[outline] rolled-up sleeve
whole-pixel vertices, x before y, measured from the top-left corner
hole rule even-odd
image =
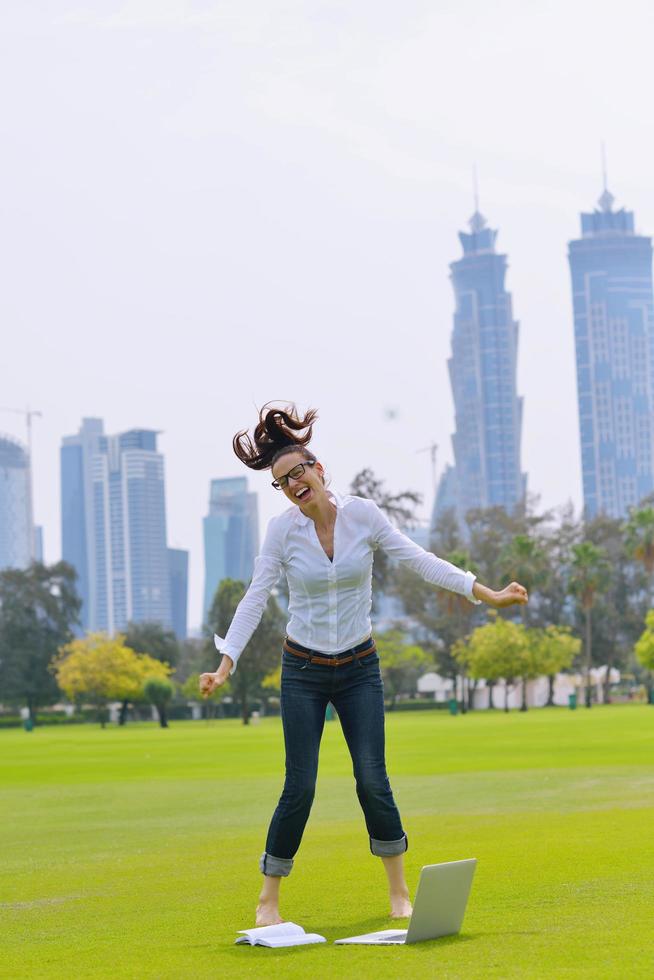
[[[449,562],[440,558],[424,549],[392,525],[386,516],[374,502],[369,501],[372,547],[380,547],[392,558],[407,565],[426,581],[437,586],[464,596],[472,603],[479,604],[481,600],[476,599],[471,592],[476,578],[472,572],[463,570]]]
[[[280,576],[283,566],[283,556],[282,552],[283,542],[277,523],[277,519],[273,518],[269,524],[264,542],[260,553],[255,560],[252,580],[244,596],[238,605],[225,638],[214,635],[214,643],[219,652],[226,654],[234,661],[230,673],[234,673],[239,658],[261,619],[270,594]]]

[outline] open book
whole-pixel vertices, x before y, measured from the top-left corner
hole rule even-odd
[[[291,922],[284,922],[276,925],[258,927],[247,930],[239,930],[239,938],[235,939],[236,944],[248,943],[252,945],[259,945],[276,948],[293,946],[313,943],[326,942],[325,937],[311,933],[307,934],[301,926]]]

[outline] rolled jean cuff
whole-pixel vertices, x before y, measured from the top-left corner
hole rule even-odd
[[[276,877],[284,877],[290,874],[293,864],[293,859],[287,859],[275,857],[264,852],[260,859],[259,866],[260,870],[264,875]]]
[[[370,845],[371,853],[381,857],[394,856],[405,852],[408,848],[408,839],[405,833],[401,839],[389,841],[381,841],[370,838]]]

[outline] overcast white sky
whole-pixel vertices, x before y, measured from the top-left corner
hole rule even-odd
[[[591,210],[601,190],[600,140],[607,142],[610,187],[620,205],[635,209],[638,230],[654,232],[654,124],[651,104],[654,15],[648,2],[425,0],[280,0],[84,2],[5,1],[0,7],[0,297],[2,405],[39,408],[34,444],[36,520],[45,525],[46,559],[59,558],[59,447],[62,435],[77,431],[82,415],[103,416],[108,432],[139,426],[161,429],[166,462],[169,544],[191,549],[190,625],[200,620],[203,580],[201,520],[207,509],[209,479],[244,472],[230,450],[233,432],[255,421],[255,406],[277,397],[320,408],[315,447],[339,488],[367,464],[395,489],[416,488],[425,494],[425,517],[433,499],[429,454],[415,452],[435,440],[439,446],[439,471],[450,458],[453,411],[447,372],[453,305],[448,263],[461,255],[457,235],[472,212],[471,171],[477,163],[482,211],[499,233],[498,248],[509,255],[508,284],[520,324],[519,389],[525,397],[523,465],[546,506],[581,498],[571,302],[565,243],[578,234],[579,210]],[[265,474],[249,474],[250,486],[260,492],[261,527],[283,506]],[[1,414],[0,430],[25,438],[21,417]]]

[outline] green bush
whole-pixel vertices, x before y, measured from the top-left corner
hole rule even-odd
[[[36,725],[40,726],[53,725],[60,725],[81,724],[97,720],[94,710],[85,709],[81,711],[76,711],[72,716],[68,716],[64,711],[38,713],[36,716]],[[21,727],[23,724],[23,719],[17,714],[0,715],[0,729],[5,729]]]
[[[386,707],[387,712],[415,711],[434,710],[448,710],[448,701],[440,702],[432,700],[410,700],[406,701],[397,701],[392,709],[387,702]]]

